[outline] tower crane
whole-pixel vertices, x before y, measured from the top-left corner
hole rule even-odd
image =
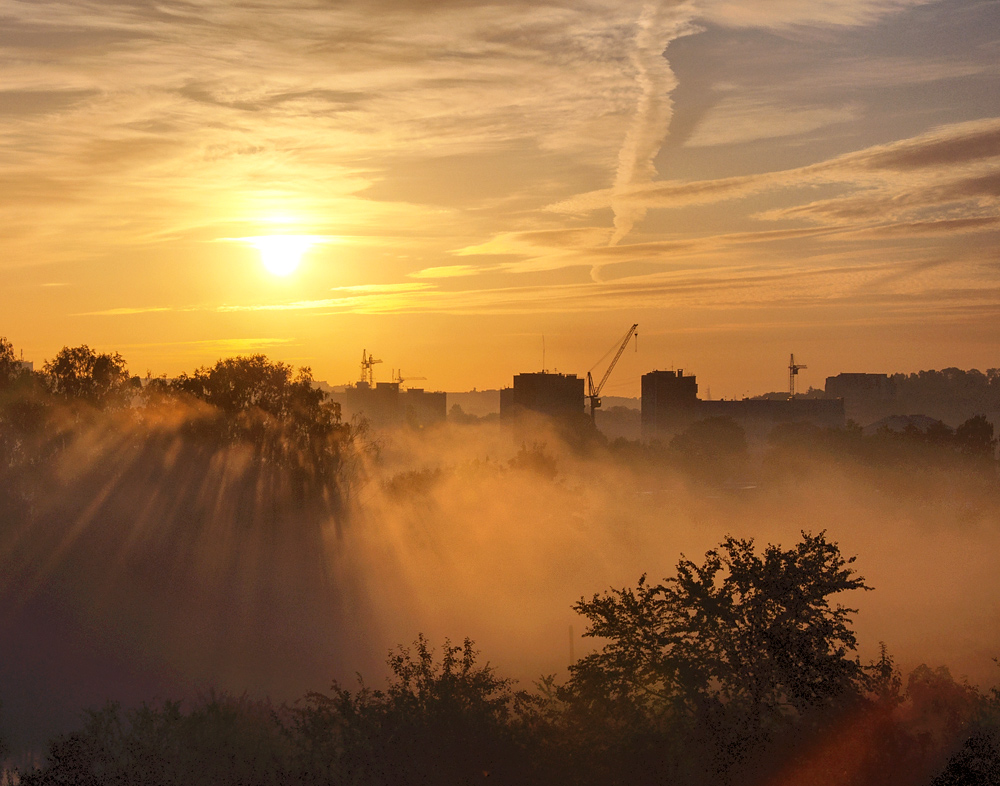
[[[404,378],[400,369],[393,371],[393,381],[397,382],[401,388],[406,380],[426,380],[427,378],[423,376],[408,376]]]
[[[789,371],[789,400],[793,400],[795,393],[795,378],[800,370],[808,368],[803,364],[796,364],[794,358],[794,354],[790,354],[790,362],[788,367]]]
[[[361,375],[360,382],[367,385],[369,388],[374,387],[373,376],[373,365],[384,362],[380,359],[374,359],[372,354],[363,349],[361,365]]]
[[[636,333],[638,326],[637,322],[631,326],[618,347],[617,352],[601,379],[600,383],[595,386],[591,372],[593,369],[587,373],[587,382],[588,388],[587,397],[590,401],[590,411],[592,422],[596,423],[596,411],[601,405],[600,393],[629,342]],[[614,345],[598,362],[598,364],[614,350]]]

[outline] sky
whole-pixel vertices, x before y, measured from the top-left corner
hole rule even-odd
[[[716,399],[784,389],[789,353],[804,365],[798,388],[822,387],[828,374],[1000,367],[1000,89],[1000,3],[995,0],[600,0],[533,2],[394,0],[257,0],[0,0],[0,332],[38,366],[66,345],[121,352],[133,373],[172,376],[232,355],[262,352],[334,384],[356,380],[363,349],[381,359],[375,380],[387,382],[395,369],[430,389],[455,391],[509,386],[513,374],[543,368],[584,375],[638,322],[639,340],[623,357],[603,392],[637,396],[642,372],[681,367]],[[277,276],[263,262],[297,268]]]

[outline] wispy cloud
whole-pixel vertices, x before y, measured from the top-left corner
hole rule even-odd
[[[800,25],[857,26],[872,24],[887,15],[904,9],[929,3],[935,0],[772,0],[751,4],[737,0],[703,0],[700,6],[706,18],[718,23],[726,25],[783,29]]]
[[[996,286],[989,260],[997,233],[1000,121],[995,118],[919,131],[948,120],[995,114],[995,101],[978,96],[997,69],[994,38],[964,52],[933,37],[954,7],[910,0],[593,0],[585,3],[397,0],[263,0],[252,5],[206,0],[175,2],[7,1],[0,31],[0,268],[39,266],[37,281],[73,281],[72,292],[29,288],[36,300],[20,308],[22,323],[43,324],[31,311],[57,308],[124,331],[170,324],[240,335],[233,325],[315,325],[336,314],[560,314],[646,308],[660,320],[677,309],[776,308],[827,309],[830,302],[891,314],[928,306],[937,292],[961,314],[986,305]],[[274,287],[245,272],[250,256],[234,244],[274,233],[344,240],[315,250],[307,275]],[[960,0],[968,22],[954,36],[991,17],[990,5]],[[898,88],[883,108],[879,103],[889,85]]]
[[[482,268],[470,265],[446,265],[427,268],[410,273],[409,276],[413,278],[437,279],[463,277],[477,274],[488,268]]]
[[[150,313],[158,313],[172,311],[175,309],[168,307],[120,307],[105,310],[79,313],[72,316],[125,316]]]
[[[795,218],[840,224],[865,225],[881,222],[912,221],[918,211],[948,209],[948,220],[981,218],[995,215],[1000,201],[1000,117],[941,127],[912,138],[870,148],[795,169],[707,181],[663,181],[629,189],[617,195],[618,201],[633,201],[642,208],[674,208],[739,199],[765,192],[836,184],[850,190],[847,194],[760,213],[759,217],[772,220]],[[556,212],[585,213],[608,206],[613,197],[610,191],[596,191],[569,199],[550,207]]]
[[[859,116],[858,108],[850,105],[840,106],[798,106],[768,105],[755,98],[746,99],[741,97],[728,99],[715,108],[702,124],[698,125],[685,143],[688,147],[704,147],[727,144],[735,144],[764,139],[774,139],[806,133],[828,126],[853,120]],[[760,122],[763,117],[768,118],[766,123]]]
[[[206,339],[191,341],[178,341],[126,343],[120,345],[122,349],[173,348],[186,348],[209,349],[226,352],[243,352],[264,349],[268,347],[286,345],[295,343],[294,339],[275,337],[241,337],[237,338]]]
[[[611,192],[615,231],[610,240],[610,245],[615,245],[626,236],[644,215],[644,207],[634,202],[621,202],[616,198],[622,191],[651,182],[656,174],[653,160],[659,150],[669,125],[671,113],[670,93],[676,85],[676,80],[663,54],[667,44],[684,30],[690,31],[690,7],[670,8],[668,17],[663,8],[651,2],[643,7],[631,56],[631,63],[635,72],[639,93],[636,111],[620,152],[618,166]]]

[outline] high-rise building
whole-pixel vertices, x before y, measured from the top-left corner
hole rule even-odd
[[[544,372],[516,374],[513,379],[513,387],[500,390],[500,416],[512,415],[519,410],[528,410],[556,417],[574,417],[584,413],[584,380],[574,375]]]

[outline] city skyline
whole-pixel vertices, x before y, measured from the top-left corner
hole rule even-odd
[[[682,367],[719,398],[783,390],[790,352],[810,367],[798,380],[805,390],[840,372],[910,372],[925,368],[998,366],[1000,283],[995,249],[1000,231],[1000,97],[996,96],[1000,6],[984,0],[783,0],[762,5],[720,0],[634,3],[432,4],[401,0],[376,3],[260,2],[252,8],[216,0],[159,3],[132,0],[93,8],[81,0],[39,4],[6,0],[0,50],[6,81],[0,96],[3,334],[38,367],[67,344],[123,353],[133,374],[176,375],[227,356],[261,352],[336,385],[355,380],[362,348],[407,375],[427,377],[427,389],[458,391],[508,386],[513,374],[545,368],[583,376],[634,321],[639,323],[639,347],[624,354],[604,394],[637,396],[642,372]]]

